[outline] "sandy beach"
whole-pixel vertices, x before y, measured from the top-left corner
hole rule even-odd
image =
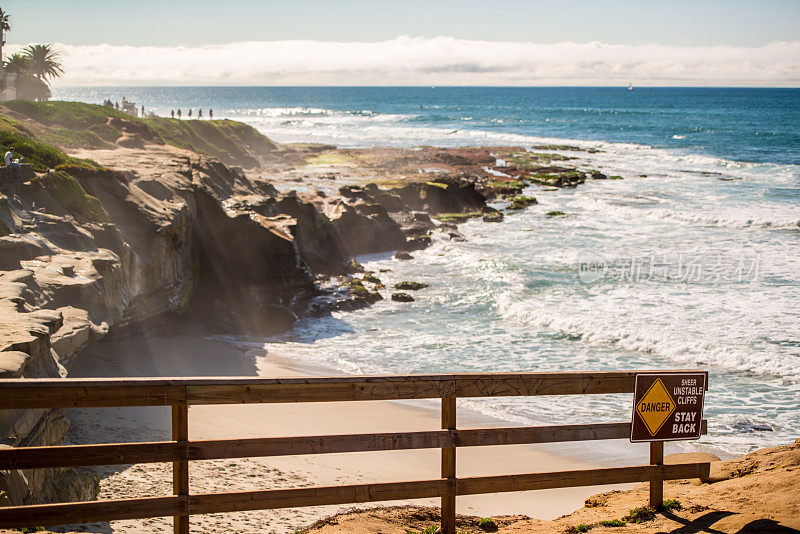
[[[195,439],[223,439],[255,437],[425,430],[439,429],[439,414],[432,402],[431,409],[390,401],[267,405],[196,406],[190,409],[190,438]],[[429,479],[438,477],[439,451],[435,449],[192,462],[191,489],[195,493]],[[284,357],[241,347],[233,343],[200,337],[172,336],[156,338],[97,343],[76,362],[70,376],[297,376],[307,374]],[[89,443],[169,439],[169,411],[158,408],[71,409],[69,439],[74,443]],[[578,459],[578,450],[561,448],[566,454],[555,453],[552,446],[516,446],[459,448],[457,473],[470,476],[588,468],[595,464]],[[507,514],[522,514],[548,520],[580,508],[587,497],[613,487],[592,487],[459,497],[458,513],[485,516]],[[205,532],[289,532],[350,506],[328,506],[324,507],[196,516],[191,521]],[[101,499],[171,494],[171,467],[165,463],[101,468]],[[96,532],[168,532],[172,526],[170,517],[137,521],[123,521],[89,527]],[[503,424],[463,409],[459,413],[459,428],[473,428]],[[436,506],[437,499],[408,501]],[[597,455],[586,448],[584,459]],[[399,502],[384,502],[377,505],[404,504]]]

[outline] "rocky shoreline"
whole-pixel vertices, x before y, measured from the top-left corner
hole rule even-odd
[[[100,106],[61,102],[35,103],[16,102],[0,107],[0,144],[13,147],[29,163],[22,177],[0,174],[0,378],[64,377],[86,346],[101,338],[142,337],[162,332],[196,332],[268,335],[289,330],[298,318],[360,308],[383,298],[412,301],[409,286],[385,289],[378,273],[365,272],[353,258],[366,253],[397,251],[398,262],[429,245],[434,231],[459,240],[458,223],[477,217],[493,223],[537,202],[522,191],[533,184],[546,188],[573,188],[588,180],[618,178],[572,164],[574,147],[538,147],[537,152],[518,147],[375,149],[339,149],[325,145],[277,145],[246,126],[228,121],[177,121],[166,119],[134,119]],[[7,472],[0,475],[0,497],[8,504],[94,499],[98,486],[96,475],[78,468]],[[69,423],[62,410],[18,410],[0,415],[3,447],[62,444]],[[502,210],[489,205],[500,200],[507,202]]]

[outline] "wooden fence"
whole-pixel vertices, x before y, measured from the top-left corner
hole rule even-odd
[[[708,476],[709,463],[663,465],[663,443],[651,443],[650,465],[464,478],[456,476],[456,451],[457,447],[540,443],[629,438],[630,422],[597,424],[457,430],[456,398],[478,397],[633,393],[636,372],[568,373],[525,373],[303,378],[275,378],[8,379],[0,380],[0,409],[154,406],[172,406],[172,440],[158,442],[6,448],[0,450],[0,470],[79,466],[173,462],[173,496],[8,507],[0,508],[0,527],[24,527],[174,516],[174,533],[188,533],[190,515],[214,513],[436,497],[441,497],[442,534],[455,533],[456,496],[463,495],[650,481],[650,505],[659,506],[663,499],[663,480],[696,478]],[[442,398],[442,430],[432,431],[220,440],[189,440],[189,405],[426,399]],[[202,494],[190,493],[189,461],[201,460],[429,448],[441,448],[441,476],[436,479],[341,486]]]

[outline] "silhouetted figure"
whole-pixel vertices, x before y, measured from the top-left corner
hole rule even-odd
[[[209,119],[213,119],[213,109],[209,108]]]
[[[188,117],[191,118],[192,116],[192,110],[191,107],[188,113]]]
[[[181,109],[178,109],[177,113],[178,119],[181,119],[182,113]]]
[[[175,111],[173,108],[171,111],[171,118],[175,119]]]
[[[145,108],[143,105],[141,108],[141,117],[145,118]]]
[[[202,109],[201,107],[198,111],[198,119],[202,119],[203,117]]]

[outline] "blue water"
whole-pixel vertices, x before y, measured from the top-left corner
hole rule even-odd
[[[800,115],[800,90],[789,89],[453,88],[107,88],[56,90],[56,97],[96,102],[126,97],[163,116],[176,108],[214,108],[215,116],[245,121],[279,142],[314,141],[351,147],[573,144],[599,152],[565,152],[579,165],[622,176],[624,180],[592,181],[574,190],[549,190],[532,185],[525,193],[538,197],[539,203],[494,225],[475,220],[460,226],[468,240],[458,243],[437,232],[432,247],[415,253],[415,261],[399,262],[388,256],[361,258],[367,267],[379,274],[388,287],[404,279],[430,283],[410,305],[385,300],[367,309],[304,322],[286,336],[261,342],[270,352],[348,373],[553,370],[593,370],[702,367],[711,373],[706,408],[710,429],[701,446],[735,453],[794,440],[800,433]],[[473,409],[518,423],[555,423],[627,420],[631,410],[629,397],[511,399],[468,402]],[[586,261],[604,265],[600,274],[581,270]],[[547,211],[565,211],[566,217],[548,218]]]
[[[254,87],[170,88],[55,88],[54,98],[98,102],[108,98],[119,101],[123,96],[164,116],[172,109],[214,108],[218,116],[236,116],[262,109],[318,109],[343,113],[402,115],[404,124],[456,129],[482,130],[502,134],[519,134],[543,137],[637,143],[658,148],[681,149],[738,161],[800,164],[800,89],[636,88],[633,92],[622,88],[491,88],[449,87],[433,88],[291,87],[262,88]]]

